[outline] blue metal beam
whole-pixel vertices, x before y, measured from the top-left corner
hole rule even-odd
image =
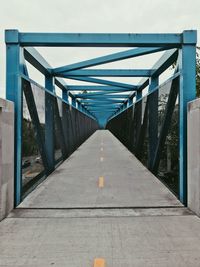
[[[154,71],[155,70],[145,69],[82,69],[84,70],[67,71],[59,73],[53,74],[55,75],[53,76],[66,78],[72,76],[80,76],[85,77],[83,76],[104,77],[150,77]]]
[[[111,111],[109,112],[92,112],[95,116],[100,118],[104,116],[104,117],[108,118],[110,116],[115,112]]]
[[[166,51],[160,59],[156,62],[152,68],[152,69],[156,70],[152,73],[152,77],[157,77],[169,67],[172,65],[177,58],[178,56],[178,50],[176,49],[171,49],[173,50]],[[138,92],[143,90],[144,89],[149,85],[149,78],[143,78],[139,85],[138,86]],[[132,97],[133,95],[133,93],[131,93],[129,97]]]
[[[75,80],[83,81],[93,83],[108,85],[117,87],[124,88],[131,90],[137,90],[137,86],[136,86],[129,84],[123,83],[107,80],[100,79],[88,77],[79,77],[69,76],[71,77],[67,77],[67,78]]]
[[[15,113],[15,132],[14,163],[14,180],[15,192],[14,201],[16,206],[21,202],[22,188],[22,131],[22,120],[23,108],[22,101],[23,97],[22,88],[22,80],[20,75],[24,70],[24,65],[23,52],[18,43],[13,43],[6,46],[6,98],[14,103]]]
[[[122,94],[118,94],[112,95],[114,94],[110,95],[112,94],[109,95],[105,95],[101,96],[102,95],[97,95],[91,96],[93,95],[87,96],[88,95],[82,96],[81,95],[81,94],[77,96],[77,98],[86,99],[101,99],[106,100],[107,98],[118,99],[123,99],[128,97],[128,95]]]
[[[114,99],[110,98],[100,99],[96,98],[98,99],[92,98],[94,99],[84,99],[79,102],[84,103],[95,103],[93,102],[98,103],[103,103],[101,102],[106,103],[104,102],[109,103],[111,102],[116,103],[121,103],[125,100],[121,99]]]
[[[68,85],[64,88],[68,91],[99,91],[103,92],[112,91],[124,92],[131,91],[130,89],[125,88],[121,88],[114,86],[110,86],[94,85]]]
[[[27,47],[29,48],[24,48],[24,56],[26,60],[42,73],[45,75],[50,77],[51,75],[51,67],[48,63],[40,54],[36,49],[32,47]],[[55,85],[57,85],[62,91],[66,90],[67,85],[66,84],[64,80],[60,78],[56,78],[54,79]],[[72,98],[74,98],[74,95],[70,92],[67,94]]]
[[[91,113],[96,114],[104,114],[108,115],[109,114],[113,114],[115,110],[104,110],[106,111],[102,110],[103,111],[99,110],[91,110]]]
[[[99,57],[88,60],[83,61],[68,65],[56,68],[53,71],[54,74],[59,74],[63,72],[77,70],[84,68],[95,66],[112,62],[114,62],[131,58],[145,55],[158,52],[164,50],[164,48],[151,48],[147,47],[149,48],[138,48],[132,49],[125,51],[115,53],[104,56]]]
[[[24,48],[24,58],[32,65],[38,70],[45,75],[50,75],[51,71],[51,67],[48,63],[40,54],[35,48],[31,47],[26,47],[28,48]]]
[[[92,107],[95,107],[93,108],[98,107],[106,107],[104,108],[111,107],[118,107],[121,105],[119,104],[107,104],[101,103],[103,104],[93,105],[92,104],[87,107],[88,109]]]
[[[178,50],[176,49],[172,49],[170,50],[165,52],[159,60],[153,65],[152,69],[154,70],[152,73],[152,78],[157,77],[173,64],[177,59],[178,55]],[[137,100],[142,97],[142,94],[140,92],[144,89],[149,85],[149,78],[143,78],[139,86],[138,84],[137,96]],[[134,92],[129,95],[129,98],[131,98],[134,96]],[[196,31],[192,31],[192,35],[194,39],[195,40],[194,36],[193,36]]]
[[[93,111],[92,113],[96,115],[96,116],[100,116],[104,115],[105,116],[106,114],[106,118],[107,117],[112,114],[113,114],[113,111],[107,111],[103,112],[105,111],[100,112],[102,111],[97,112]]]
[[[177,58],[178,56],[178,50],[176,49],[171,49],[173,50],[166,51],[160,59],[153,65],[152,69],[154,69],[154,72],[152,72],[152,77],[157,77],[169,67],[172,65]],[[149,83],[149,79],[147,78],[142,80],[138,89],[139,90],[141,90],[145,88]]]
[[[46,92],[45,93],[45,126],[46,124],[45,131],[45,146],[46,148],[48,161],[51,169],[51,172],[54,168],[55,164],[54,145],[55,147],[54,132],[54,97],[50,94]],[[45,88],[52,93],[54,92],[55,88],[54,89],[53,77],[48,75],[49,76],[45,76]]]
[[[183,38],[183,35],[178,33],[160,34],[146,33],[148,34],[128,33],[123,33],[119,34],[113,33],[96,33],[98,34],[90,33],[36,33],[18,32],[18,30],[7,30],[7,34],[6,43],[15,42],[19,42],[23,46],[38,46],[61,47],[65,47],[69,46],[78,47],[139,47],[166,46],[166,47],[170,46],[172,47],[181,45],[183,42],[188,43],[195,43],[194,37],[190,39],[191,38]],[[15,32],[15,37],[13,41],[13,34],[8,33],[11,31]],[[186,31],[192,36],[193,31]]]
[[[46,76],[50,77],[51,75],[51,67],[48,63],[40,54],[36,49],[32,47],[27,47],[29,48],[24,48],[24,56],[26,60],[42,73]],[[55,78],[54,81],[55,85],[57,85],[63,92],[66,91],[67,85],[63,79],[59,78]],[[63,93],[63,96],[65,96],[65,99],[68,103],[68,96],[69,96],[74,99],[74,95],[70,92],[66,93]],[[7,33],[10,34],[10,31]],[[87,115],[89,115],[88,113]]]
[[[148,133],[149,142],[148,153],[148,168],[150,168],[151,169],[153,162],[155,152],[158,139],[158,92],[159,94],[158,90],[152,93],[151,92],[159,85],[159,81],[157,76],[156,78],[154,75],[154,77],[150,79],[149,92],[150,93],[151,93],[148,97],[149,113]]]
[[[111,107],[104,108],[98,107],[94,107],[89,109],[92,111],[113,111],[117,109],[114,107],[113,108]]]
[[[40,54],[36,49],[32,47],[27,47],[29,48],[24,48],[24,56],[26,60],[42,73],[47,76],[51,76],[51,67],[48,63]],[[55,78],[54,83],[55,81],[55,85],[56,85],[62,90],[66,90],[67,85],[66,84],[64,80],[60,78]],[[73,93],[69,93],[69,96],[73,97]]]
[[[196,73],[196,49],[195,45],[183,45],[182,49],[179,52],[180,57],[179,58],[179,63],[181,75],[180,80],[180,85],[179,100],[180,104],[179,111],[179,151],[179,196],[181,201],[186,205],[187,203],[187,106],[188,102],[194,100],[196,96],[196,77],[195,79]]]
[[[74,96],[78,98],[80,97],[81,99],[82,95],[84,97],[88,97],[93,96],[91,97],[96,96],[112,96],[114,94],[121,93],[118,91],[101,91],[103,92],[99,91],[101,92],[86,93],[78,94],[74,94]],[[128,94],[127,95],[128,97]]]

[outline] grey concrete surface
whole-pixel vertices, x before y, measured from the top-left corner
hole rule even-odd
[[[181,205],[168,189],[153,176],[147,170],[122,144],[107,131],[98,131],[85,143],[62,165],[44,182],[24,200],[20,207],[12,211],[7,218],[0,223],[0,267],[45,267],[49,266],[62,267],[80,267],[84,266],[94,267],[94,258],[104,258],[107,267],[200,267],[200,219],[189,210]],[[98,179],[101,175],[105,178],[104,187],[99,188]]]
[[[23,201],[20,207],[45,208],[61,208],[84,207],[156,207],[181,206],[181,204],[173,194],[154,176],[107,130],[99,130],[94,133],[82,146],[51,175],[35,190]],[[98,188],[98,181],[100,176],[104,176],[104,188]]]
[[[196,99],[188,104],[188,144],[187,148],[188,152],[188,207],[193,211],[199,216],[200,216],[200,140],[200,99]]]
[[[106,267],[178,267],[200,267],[200,219],[196,216],[156,216],[95,218],[7,218],[0,223],[0,267],[14,267],[18,266],[33,267],[45,267],[49,266],[64,267],[79,267],[86,266],[93,267],[94,258],[104,258],[106,263]]]
[[[196,99],[188,104],[188,207],[193,211],[199,216],[200,216],[200,140],[200,99]]]
[[[14,201],[14,144],[14,106],[12,102],[6,100],[0,99],[0,221],[7,216],[9,212],[13,209]]]
[[[140,216],[138,217],[145,216],[166,216],[195,215],[192,211],[185,207],[176,207],[172,208],[116,208],[86,209],[43,209],[21,208],[15,209],[9,214],[8,218],[91,218],[96,217],[94,218],[103,217],[129,217]]]

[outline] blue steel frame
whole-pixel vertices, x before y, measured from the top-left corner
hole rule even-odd
[[[25,72],[25,60],[29,62],[45,76],[45,88],[53,93],[55,84],[63,91],[62,97],[66,102],[70,96],[72,100],[72,106],[77,107],[78,110],[97,120],[102,128],[106,123],[118,115],[132,105],[134,96],[138,100],[143,97],[143,90],[148,87],[149,92],[153,91],[159,84],[159,76],[176,61],[176,67],[180,74],[180,90],[179,94],[180,104],[180,122],[179,129],[180,143],[179,147],[180,163],[180,173],[179,186],[180,194],[179,198],[185,205],[187,201],[187,103],[196,97],[195,71],[196,65],[196,52],[197,32],[193,30],[181,33],[159,34],[91,34],[85,33],[81,34],[77,33],[32,33],[20,32],[17,30],[6,30],[5,35],[5,39],[7,47],[7,74],[6,90],[7,98],[15,103],[15,179],[15,184],[16,206],[21,202],[21,153],[22,131],[21,127],[22,123],[22,106],[21,75],[28,76]],[[56,68],[52,68],[34,47],[129,47],[129,50],[108,55]],[[163,55],[151,69],[86,69],[89,67],[154,53],[161,51],[165,51]],[[149,134],[151,140],[150,155],[154,151],[157,138],[155,134],[157,132],[156,103],[157,99],[150,99],[148,104],[152,111],[150,118],[152,127]],[[138,85],[134,85],[96,78],[97,77],[144,77]],[[52,156],[52,124],[50,111],[51,101],[47,105],[47,119],[49,127],[46,133],[49,139],[48,153]],[[83,85],[68,85],[60,78],[65,78],[82,81]],[[84,85],[84,82],[89,82],[96,85]],[[80,90],[86,90],[90,93],[79,93]],[[151,159],[149,164],[152,164]]]

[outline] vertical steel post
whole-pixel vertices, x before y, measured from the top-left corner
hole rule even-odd
[[[72,98],[72,106],[76,108],[76,99],[74,98]]]
[[[133,101],[133,98],[129,98],[127,103],[127,107],[130,107],[128,106],[132,105]]]
[[[137,91],[136,97],[136,101],[142,98],[142,91]]]
[[[154,156],[154,155],[156,148],[158,136],[158,90],[156,90],[156,91],[148,96],[149,100],[148,98],[149,104],[148,103],[149,113],[149,123],[148,128],[149,142],[148,161],[148,168],[152,169],[151,168],[153,162]],[[158,86],[158,77],[152,77],[150,78],[149,89],[149,93],[152,92],[153,89]]]
[[[68,94],[67,90],[62,90],[62,96],[63,100],[65,100],[68,104]]]
[[[20,75],[23,71],[23,53],[22,49],[19,44],[18,39],[18,34],[19,34],[17,30],[9,30],[5,32],[6,50],[6,98],[9,100],[14,102],[15,108],[15,137],[14,160],[14,175],[15,193],[15,197],[14,199],[16,207],[21,202],[22,188],[22,130],[23,106],[22,102],[23,96],[22,83]]]
[[[77,106],[79,111],[81,111],[81,104],[82,103],[78,102],[78,106]]]
[[[181,74],[180,79],[179,106],[180,104],[179,111],[179,119],[180,117],[179,126],[179,197],[182,203],[186,205],[187,203],[187,103],[195,99],[196,95],[196,45],[195,41],[196,37],[195,38],[196,31],[189,32],[187,31],[183,33],[183,40],[193,39],[188,43],[182,45],[182,49],[179,50],[179,67]],[[194,43],[192,43],[192,40],[194,40]]]
[[[54,152],[54,99],[52,95],[46,92],[45,95],[45,143],[47,154],[47,156],[51,170],[48,171],[52,171],[54,168],[55,157]],[[51,92],[54,92],[54,88],[53,77],[51,76],[45,76],[45,88]]]

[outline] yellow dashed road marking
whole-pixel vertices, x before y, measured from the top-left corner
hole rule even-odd
[[[99,178],[99,188],[103,188],[104,186],[104,178],[105,177],[101,176]]]
[[[103,162],[104,158],[102,157],[100,157],[100,161]]]
[[[94,261],[94,267],[105,267],[105,259],[101,258],[96,258]]]

